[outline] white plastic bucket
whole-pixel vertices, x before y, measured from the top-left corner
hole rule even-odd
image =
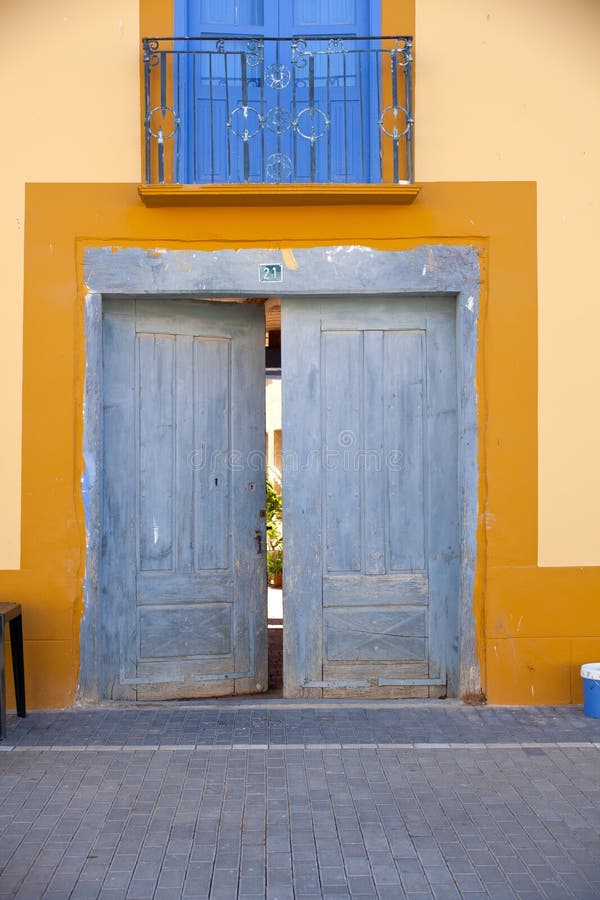
[[[583,680],[584,708],[584,714],[587,716],[600,719],[600,663],[587,663],[581,666],[581,676]]]

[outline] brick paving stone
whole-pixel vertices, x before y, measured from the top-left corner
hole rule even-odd
[[[393,706],[374,704],[370,707],[327,703],[323,707],[275,706],[264,708],[244,708],[243,703],[227,707],[221,703],[186,704],[177,710],[166,708],[85,709],[52,713],[34,713],[22,721],[9,714],[9,743],[32,746],[152,746],[158,744],[173,746],[212,745],[239,743],[320,743],[331,741],[338,743],[471,743],[600,741],[600,725],[597,720],[584,719],[579,708],[541,707],[518,708],[494,707],[467,708],[458,704]],[[548,752],[534,746],[523,750],[533,761],[544,760]]]
[[[473,892],[483,892],[483,886],[481,881],[475,873],[461,873],[454,876],[454,881],[461,894],[469,894]]]
[[[33,713],[24,720],[10,719],[9,745],[18,749],[0,754],[0,897],[173,899],[173,897],[302,899],[323,897],[436,898],[561,898],[583,900],[600,897],[600,789],[600,735],[597,722],[586,720],[576,708],[467,708],[456,705],[334,704],[256,708],[216,703],[211,704]],[[272,749],[248,749],[261,742]],[[74,749],[94,745],[108,749]]]

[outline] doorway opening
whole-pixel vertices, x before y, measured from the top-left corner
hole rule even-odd
[[[282,453],[281,347],[281,301],[277,298],[267,300],[265,312],[266,434],[266,477],[267,481],[266,510],[267,569],[268,591],[268,655],[269,691],[278,692],[283,691],[283,607],[282,586],[284,555],[282,508],[283,474]]]
[[[322,247],[296,250],[284,284],[277,285],[286,333],[283,392],[282,455],[285,467],[285,693],[287,697],[421,696],[429,688],[457,696],[480,688],[473,615],[478,489],[476,358],[480,272],[476,249],[435,245],[400,251]],[[142,247],[118,251],[104,247],[85,250],[85,304],[86,364],[83,453],[86,464],[83,486],[87,541],[79,696],[92,699],[136,700],[241,695],[263,691],[268,682],[264,485],[265,325],[264,292],[256,286],[256,273],[269,257],[263,249],[213,251],[164,250],[159,259]],[[447,505],[450,516],[431,515],[431,497]],[[456,538],[449,553],[440,524],[446,522]],[[454,596],[451,622],[439,600]],[[420,529],[403,527],[405,512],[415,522],[416,509]],[[425,519],[434,526],[436,545],[426,539]],[[233,294],[251,302],[222,302]],[[230,465],[233,452],[247,465]],[[406,494],[411,505],[390,501]],[[452,463],[451,478],[439,469]],[[383,554],[370,551],[383,540]]]

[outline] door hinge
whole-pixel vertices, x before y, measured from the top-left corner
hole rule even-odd
[[[305,688],[336,688],[359,687],[370,687],[370,682],[366,680],[346,680],[324,681],[316,681],[306,681],[301,686]]]
[[[121,670],[120,675],[120,683],[126,685],[139,685],[152,684],[175,683],[183,683],[186,679],[182,676],[171,676],[169,677],[159,676],[137,677],[129,678],[125,676],[124,670]]]
[[[378,678],[378,686],[446,686],[446,679],[430,679],[408,678],[403,679],[399,678]]]
[[[246,672],[242,673],[223,673],[208,675],[194,675],[192,680],[196,682],[201,681],[209,681],[230,680],[235,679],[250,678],[254,677],[254,673],[250,672]]]

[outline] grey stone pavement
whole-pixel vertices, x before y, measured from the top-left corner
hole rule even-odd
[[[600,720],[585,718],[579,707],[469,707],[449,701],[383,703],[228,700],[197,703],[99,707],[30,714],[24,721],[9,715],[8,741],[0,743],[0,898],[202,898],[287,900],[293,898],[436,898],[600,898]]]

